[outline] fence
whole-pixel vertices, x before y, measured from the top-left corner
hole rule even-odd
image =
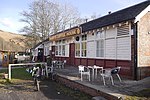
[[[8,73],[9,71],[8,75],[9,74],[8,78],[9,78],[10,81],[11,79],[11,67],[14,66],[23,66],[32,65],[36,65],[40,64],[41,66],[44,65],[46,69],[46,76],[48,77],[47,64],[46,62],[43,62],[39,63],[26,63],[14,64],[9,64],[9,66]]]

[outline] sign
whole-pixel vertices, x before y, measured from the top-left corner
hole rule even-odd
[[[77,35],[81,33],[80,28],[76,28],[63,32],[59,33],[49,37],[50,42],[51,41],[56,40],[63,38],[72,36]]]

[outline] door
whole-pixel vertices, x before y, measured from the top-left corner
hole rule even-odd
[[[43,61],[43,58],[44,52],[43,48],[38,48],[38,55],[37,60],[41,62]]]
[[[75,43],[71,43],[69,46],[69,59],[70,65],[74,65],[75,63]]]

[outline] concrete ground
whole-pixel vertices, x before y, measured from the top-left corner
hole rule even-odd
[[[76,82],[92,88],[98,91],[101,91],[113,96],[116,96],[118,98],[122,97],[123,99],[125,96],[129,96],[136,92],[140,91],[144,89],[150,89],[150,77],[148,77],[142,80],[137,81],[133,80],[126,79],[121,77],[122,78],[122,82],[119,81],[117,77],[114,77],[114,84],[116,85],[112,85],[110,81],[108,80],[107,79],[106,86],[103,85],[103,83],[102,79],[100,75],[99,74],[97,79],[94,79],[94,81],[90,81],[90,83],[85,77],[82,82],[80,79],[80,75],[77,67],[66,67],[63,69],[56,69],[55,72],[60,76]]]
[[[0,86],[0,100],[73,100],[75,99],[64,94],[59,91],[58,91],[56,83],[54,81],[48,80],[49,81],[44,81],[40,83],[40,91],[36,91],[34,85],[33,86],[33,81],[28,81],[24,82],[21,84],[17,84],[13,85],[13,84],[5,86]]]

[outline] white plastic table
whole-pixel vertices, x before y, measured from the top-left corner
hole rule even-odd
[[[92,80],[93,82],[96,77],[97,79],[97,70],[100,70],[98,69],[103,70],[103,67],[98,66],[94,65],[95,66],[88,66],[89,69],[92,69]]]

